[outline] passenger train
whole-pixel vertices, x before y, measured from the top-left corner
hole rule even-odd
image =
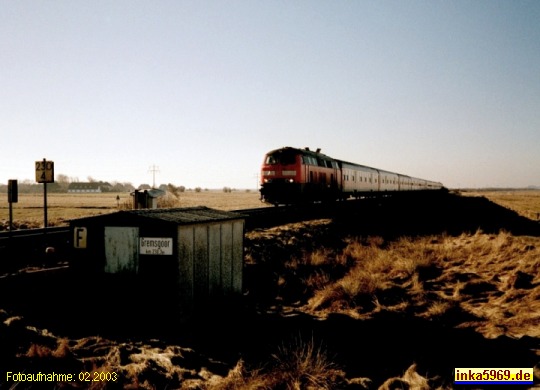
[[[353,197],[358,198],[363,196],[386,195],[410,191],[432,191],[445,189],[441,183],[413,177],[332,158],[321,153],[319,149],[312,151],[308,148],[283,147],[269,152],[265,155],[261,170],[261,201],[275,205],[322,201],[344,200]]]

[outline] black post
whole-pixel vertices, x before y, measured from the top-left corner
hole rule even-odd
[[[47,181],[45,180],[43,184],[44,184],[44,228],[47,228],[48,223],[47,212]],[[43,160],[43,170],[45,171],[47,168],[47,162],[45,158]]]
[[[11,233],[13,230],[13,217],[12,202],[9,202],[9,229]]]
[[[18,183],[16,179],[10,179],[8,182],[8,191],[9,213],[9,229],[11,233],[13,230],[13,215],[12,204],[18,202]]]
[[[47,214],[47,184],[45,181],[44,186],[44,228],[47,228],[47,224],[48,219]]]

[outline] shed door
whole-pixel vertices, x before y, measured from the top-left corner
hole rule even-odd
[[[105,255],[106,259],[105,270],[106,273],[117,273],[121,272],[136,273],[138,261],[138,247],[139,227],[105,227],[104,235],[105,247]]]

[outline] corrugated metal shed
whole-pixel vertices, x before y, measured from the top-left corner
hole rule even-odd
[[[71,224],[82,221],[90,220],[99,221],[112,221],[119,222],[123,220],[127,221],[131,221],[142,218],[146,218],[168,222],[178,225],[185,224],[213,222],[235,219],[243,219],[243,215],[227,211],[217,210],[202,206],[197,207],[181,208],[153,209],[125,210],[114,213],[87,217],[71,220]]]
[[[239,214],[202,207],[132,210],[72,220],[70,224],[73,242],[74,265],[84,270],[94,269],[101,273],[135,275],[144,288],[165,294],[173,307],[178,307],[181,313],[187,315],[195,310],[197,306],[216,301],[222,302],[227,297],[242,293],[244,217]]]

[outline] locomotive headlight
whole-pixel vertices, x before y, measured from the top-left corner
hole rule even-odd
[[[294,178],[293,180],[292,178],[288,180],[290,182],[288,183],[293,183],[294,182]]]

